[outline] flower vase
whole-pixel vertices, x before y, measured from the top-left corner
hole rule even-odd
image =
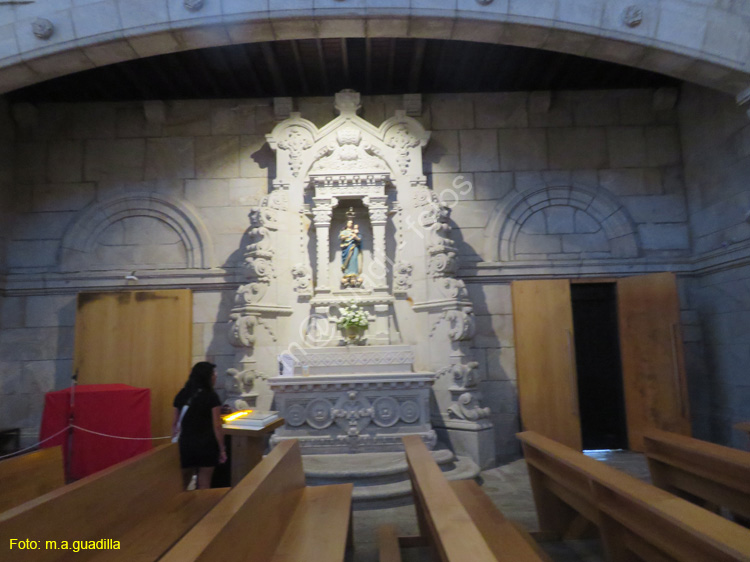
[[[364,328],[354,325],[349,325],[344,328],[344,332],[345,340],[347,345],[352,345],[359,344],[362,338],[364,332]]]

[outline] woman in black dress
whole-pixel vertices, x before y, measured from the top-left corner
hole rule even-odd
[[[174,399],[174,412],[173,435],[177,432],[180,425],[179,444],[181,463],[186,486],[197,468],[197,489],[210,488],[211,478],[215,467],[226,460],[220,413],[221,402],[213,387],[216,380],[216,366],[208,362],[199,362],[193,367],[187,382]],[[181,422],[178,422],[184,405],[188,406]]]

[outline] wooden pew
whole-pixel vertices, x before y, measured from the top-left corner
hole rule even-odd
[[[35,550],[13,550],[9,552],[11,560],[58,561],[104,560],[115,562],[146,562],[156,560],[205,514],[226,493],[226,489],[204,490],[189,492],[183,491],[178,448],[177,444],[169,444],[137,456],[97,473],[34,499],[0,514],[0,535],[6,542],[2,549],[8,548],[10,538],[40,540],[41,547]],[[62,550],[63,541],[68,541],[68,548],[73,548],[73,541],[95,540],[111,539],[120,543],[120,550]],[[57,549],[47,547],[46,541],[55,541]]]
[[[403,438],[421,537],[397,537],[394,526],[384,526],[379,532],[381,562],[401,561],[399,547],[418,546],[429,546],[440,562],[493,562],[498,561],[519,562],[548,560],[531,538],[508,521],[474,481],[448,482],[419,436],[407,436]]]
[[[644,447],[654,485],[681,496],[687,495],[702,501],[703,505],[724,507],[746,519],[750,519],[750,453],[676,434],[658,430],[650,430],[644,434]]]
[[[353,484],[344,484],[310,487],[306,486],[299,445],[295,439],[280,443],[247,475],[188,533],[164,555],[160,562],[213,562],[220,560],[279,562],[339,562],[344,560],[346,546],[352,547],[351,513]]]
[[[527,431],[517,435],[522,442],[542,531],[563,536],[573,528],[581,528],[580,516],[597,526],[608,560],[615,562],[628,562],[633,560],[703,562],[750,561],[750,531],[656,487],[643,482],[534,432]]]
[[[63,458],[61,447],[57,446],[36,451],[30,453],[0,461],[0,513],[65,485]]]
[[[458,480],[449,483],[498,560],[509,560],[550,561],[549,557],[532,537],[530,533],[518,524],[507,519],[484,492],[475,480]]]

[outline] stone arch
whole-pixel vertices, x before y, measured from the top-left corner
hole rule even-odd
[[[209,268],[213,266],[213,254],[210,234],[196,213],[184,203],[175,202],[163,196],[145,192],[129,194],[93,204],[82,211],[63,237],[60,250],[59,263],[61,271],[71,271],[85,269],[94,248],[103,233],[114,224],[124,220],[135,218],[148,218],[159,221],[177,234],[186,251],[186,268]]]
[[[569,208],[583,213],[599,224],[609,244],[608,257],[619,258],[631,258],[639,256],[639,242],[635,225],[624,207],[614,198],[603,190],[595,190],[573,185],[546,185],[526,190],[521,193],[512,193],[498,203],[492,214],[486,230],[485,254],[489,261],[513,261],[516,257],[516,243],[523,227],[532,216],[551,208]]]
[[[446,2],[442,0],[425,0],[418,6],[387,6],[367,0],[352,2],[303,0],[291,6],[281,3],[269,10],[267,3],[219,2],[192,3],[192,11],[183,2],[163,0],[104,0],[83,5],[62,7],[43,2],[14,6],[0,6],[0,21],[9,22],[3,30],[12,41],[0,41],[0,93],[55,77],[117,62],[172,52],[230,44],[289,39],[348,37],[376,37],[449,39],[507,44],[550,50],[604,60],[659,72],[736,95],[744,91],[750,83],[750,74],[746,62],[750,56],[750,32],[741,3],[725,3],[723,8],[687,0],[633,3],[620,0],[601,1],[577,0],[543,2]],[[51,35],[35,35],[31,25],[39,18],[49,21]]]

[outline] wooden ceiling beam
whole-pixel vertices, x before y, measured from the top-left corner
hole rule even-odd
[[[226,59],[228,66],[238,84],[241,89],[241,95],[238,97],[252,97],[258,94],[257,87],[249,72],[246,72],[248,61],[244,51],[244,45],[234,45],[225,50]]]
[[[390,94],[393,90],[393,82],[395,62],[396,50],[396,39],[392,37],[389,41],[388,50],[388,59],[386,81],[386,92]]]
[[[142,80],[136,72],[128,63],[112,65],[103,68],[110,68],[113,74],[119,74],[118,80],[124,79],[130,86],[134,88],[139,95],[141,99],[147,100],[156,98],[156,96],[150,95],[151,91],[144,85]]]
[[[343,69],[344,79],[346,87],[350,87],[351,85],[349,63],[349,58],[346,38],[340,38],[341,49],[342,67]]]
[[[212,97],[222,97],[222,93],[223,91],[218,81],[211,70],[205,62],[205,60],[197,50],[186,51],[185,54],[192,68],[189,70],[198,74],[204,88],[207,86],[211,93]]]
[[[192,72],[187,67],[184,62],[185,53],[176,53],[177,56],[173,57],[173,61],[174,67],[178,70],[177,74],[182,85],[182,87],[191,92],[201,92],[201,86],[199,82],[197,82]]]
[[[287,90],[271,43],[267,42],[260,43],[260,45],[263,56],[271,76],[278,97],[283,97],[287,95]]]
[[[433,78],[432,91],[439,91],[441,82],[443,75],[442,73],[445,69],[449,41],[440,41],[438,62],[435,66],[435,74]]]
[[[371,94],[372,90],[372,49],[371,38],[367,37],[365,41],[365,90],[367,94]]]
[[[143,60],[148,70],[149,80],[149,84],[157,84],[155,91],[162,92],[161,95],[154,96],[145,99],[155,99],[174,98],[179,97],[180,90],[174,82],[174,80],[170,80],[166,75],[169,66],[157,64],[153,57],[148,57]]]
[[[326,63],[323,48],[323,44],[321,39],[316,39],[315,42],[318,58],[319,69],[321,74],[321,78],[323,89],[325,94],[330,94],[329,83]]]
[[[304,67],[300,53],[299,46],[297,40],[293,40],[290,42],[294,59],[303,93],[306,96],[310,95],[310,90]]]
[[[237,53],[244,66],[244,69],[252,82],[254,87],[256,96],[261,97],[265,96],[266,92],[255,68],[253,58],[249,53],[249,49],[253,46],[249,44],[245,44],[240,46],[239,44]]]
[[[9,92],[6,97],[13,103],[26,101],[45,102],[76,100],[109,101],[128,99],[172,99],[204,97],[258,97],[300,95],[331,95],[336,88],[345,87],[357,88],[366,94],[384,91],[392,93],[525,90],[601,89],[678,86],[678,81],[665,76],[575,56],[513,47],[440,40],[375,38],[349,39],[302,40],[274,43],[257,43],[233,45],[205,50],[186,51],[129,61],[47,81]]]
[[[419,39],[415,41],[408,82],[408,91],[411,93],[417,93],[419,89],[421,75],[424,62],[425,54],[427,43],[427,39]]]
[[[206,55],[213,65],[218,68],[220,76],[229,83],[230,88],[233,90],[233,97],[242,97],[244,94],[244,89],[241,85],[227,60],[224,49],[211,49],[206,51]]]

